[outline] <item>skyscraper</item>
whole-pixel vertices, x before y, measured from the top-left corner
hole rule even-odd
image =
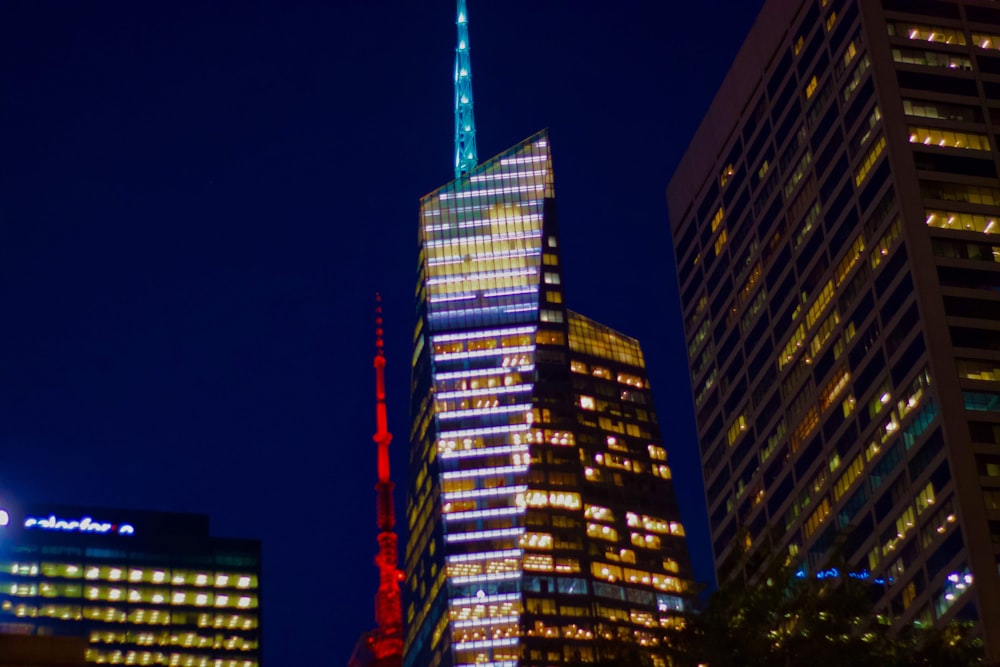
[[[407,666],[481,665],[510,667],[615,657],[630,646],[649,654],[655,664],[664,665],[662,637],[692,596],[690,566],[639,342],[573,312],[564,305],[550,140],[542,131],[477,167],[464,0],[459,2],[456,65],[456,179],[421,199],[419,226],[418,318],[414,335],[410,475],[408,491],[405,610]]]
[[[955,617],[977,621],[995,658],[1000,651],[1000,245],[996,240],[1000,199],[996,126],[1000,119],[1000,10],[994,2],[966,0],[768,0],[667,189],[715,559],[719,579],[751,574],[767,552],[787,553],[814,574],[838,548],[858,575],[885,582],[876,610],[897,624],[945,622]]]

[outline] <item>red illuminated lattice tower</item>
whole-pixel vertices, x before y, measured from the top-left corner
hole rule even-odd
[[[375,601],[375,613],[377,628],[369,635],[368,642],[374,657],[373,665],[379,667],[393,667],[401,665],[403,649],[402,612],[400,581],[405,577],[398,567],[398,539],[394,530],[395,518],[393,499],[394,485],[390,478],[389,446],[393,437],[387,428],[387,418],[384,369],[386,364],[384,352],[382,311],[380,295],[376,295],[376,350],[374,361],[376,388],[376,430],[373,439],[377,446],[377,466],[378,480],[375,487],[377,494],[377,516],[379,549],[375,559],[379,572],[379,586]]]

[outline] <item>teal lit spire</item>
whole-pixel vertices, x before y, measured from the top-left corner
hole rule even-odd
[[[466,7],[466,0],[457,0],[457,16],[458,42],[456,50],[455,69],[455,166],[456,179],[476,167],[478,160],[475,137],[476,133],[473,110],[473,100],[471,80],[471,68],[469,50],[468,23],[468,15]]]

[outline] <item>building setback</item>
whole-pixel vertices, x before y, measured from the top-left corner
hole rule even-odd
[[[0,633],[82,637],[89,642],[85,656],[88,663],[188,667],[259,667],[261,659],[260,594],[260,542],[253,540],[210,537],[208,516],[76,507],[37,506],[20,509],[0,507]]]
[[[838,542],[857,575],[886,581],[876,609],[897,624],[943,622],[956,618],[977,621],[993,659],[1000,657],[1000,250],[997,134],[1000,130],[1000,8],[994,2],[905,0],[768,0],[667,189],[716,569],[721,580],[752,573],[766,553],[787,553],[815,573]]]

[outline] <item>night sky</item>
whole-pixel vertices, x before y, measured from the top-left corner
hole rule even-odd
[[[209,513],[215,534],[263,539],[265,664],[270,667],[311,663],[345,664],[358,634],[372,626],[376,583],[374,402],[372,369],[374,292],[385,296],[390,422],[398,515],[403,518],[418,197],[452,179],[454,4],[450,0],[146,2],[5,0],[0,9],[0,496],[10,500]],[[553,143],[566,299],[570,308],[642,340],[699,580],[713,578],[664,188],[764,0],[619,0],[468,0],[479,155],[483,160],[547,126]]]

